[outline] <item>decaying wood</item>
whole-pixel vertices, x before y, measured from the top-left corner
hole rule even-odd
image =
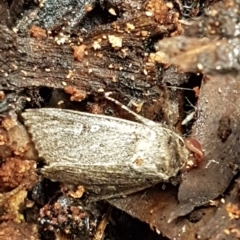
[[[84,38],[82,43],[75,39],[64,45],[58,45],[52,36],[41,40],[29,36],[21,36],[4,26],[0,26],[0,47],[1,51],[0,58],[1,65],[0,72],[0,89],[5,90],[17,90],[21,88],[43,86],[58,88],[62,88],[66,85],[70,85],[82,90],[89,92],[95,92],[100,89],[104,89],[108,91],[129,92],[133,90],[143,95],[156,95],[158,91],[156,87],[159,75],[160,75],[159,68],[155,63],[150,61],[145,49],[146,43],[154,35],[168,34],[176,29],[176,24],[171,24],[168,26],[162,26],[151,17],[148,17],[143,13],[138,16],[134,16],[131,22],[134,29],[132,30],[127,27],[128,22],[118,22],[101,29],[101,27]],[[121,47],[114,46],[111,42],[111,37],[123,42]],[[78,57],[82,50],[82,57]]]
[[[189,24],[184,27],[184,36],[178,36],[173,38],[167,39],[166,38],[159,42],[155,45],[158,50],[162,52],[171,64],[175,64],[181,68],[181,71],[199,72],[212,75],[219,74],[235,74],[240,71],[239,59],[240,55],[238,50],[239,42],[239,30],[240,24],[238,20],[240,8],[239,2],[235,0],[228,0],[224,1],[217,1],[216,3],[205,9],[204,14],[196,21],[189,22]]]
[[[4,25],[0,26],[0,61],[1,65],[0,70],[0,90],[14,90],[29,89],[39,87],[48,87],[56,89],[62,89],[69,85],[73,90],[73,100],[80,100],[84,99],[83,95],[94,94],[99,91],[112,91],[128,99],[128,103],[132,99],[144,104],[144,109],[151,109],[146,111],[150,112],[149,117],[154,118],[159,109],[167,109],[171,106],[175,106],[173,110],[167,110],[165,115],[175,114],[171,121],[171,125],[175,125],[178,120],[178,98],[173,97],[174,105],[167,104],[168,94],[162,87],[161,82],[167,82],[174,81],[174,83],[181,84],[188,80],[189,74],[181,73],[177,73],[172,67],[170,77],[166,73],[162,64],[156,64],[153,43],[153,39],[163,36],[175,35],[181,31],[181,26],[178,21],[178,15],[173,10],[170,14],[169,9],[164,2],[152,0],[147,4],[141,4],[141,8],[137,10],[132,6],[124,17],[114,22],[103,25],[96,26],[92,26],[93,29],[83,34],[80,32],[78,36],[73,37],[60,31],[57,36],[52,32],[34,25],[30,26],[27,32],[19,32],[15,29],[12,31]],[[176,91],[172,94],[176,97]],[[78,95],[79,91],[84,94]],[[152,12],[147,10],[152,8]],[[172,117],[168,117],[167,121]]]

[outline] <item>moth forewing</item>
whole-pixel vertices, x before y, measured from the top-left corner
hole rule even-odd
[[[162,181],[167,181],[170,177],[175,176],[186,160],[188,152],[184,146],[182,146],[176,134],[168,129],[164,128],[159,124],[155,124],[148,126],[142,124],[107,116],[97,115],[67,110],[46,108],[44,109],[32,109],[22,113],[25,125],[27,126],[40,157],[44,159],[47,165],[41,170],[44,176],[53,180],[79,185],[84,185],[87,191],[97,194],[109,196],[119,195],[134,192],[148,187]]]

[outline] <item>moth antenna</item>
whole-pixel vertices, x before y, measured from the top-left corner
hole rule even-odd
[[[145,125],[150,126],[155,126],[156,124],[155,122],[145,118],[139,115],[121,103],[117,100],[109,96],[110,94],[111,96],[112,92],[108,92],[104,94],[104,97],[108,100],[115,103],[115,104],[119,106],[126,111],[135,117],[136,120]]]
[[[193,105],[187,97],[185,97],[185,98],[191,107],[196,110],[197,107]]]
[[[194,90],[190,88],[186,88],[173,86],[167,86],[167,88],[174,89],[182,90],[189,91],[194,91]]]

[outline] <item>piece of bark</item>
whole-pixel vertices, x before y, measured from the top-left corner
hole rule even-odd
[[[238,20],[239,14],[240,5],[238,0],[232,0],[216,1],[214,0],[215,3],[210,5],[209,7],[205,8],[203,14],[199,17],[197,21],[189,21],[184,24],[184,35],[191,37],[207,37],[211,39],[216,39],[225,38],[230,39],[239,37],[239,30],[240,24]]]
[[[183,25],[184,35],[171,38],[166,38],[155,44],[155,48],[159,51],[155,54],[164,56],[164,60],[170,64],[175,64],[184,72],[188,71],[209,74],[217,74],[221,73],[224,74],[239,72],[240,68],[238,47],[240,43],[239,40],[239,31],[240,25],[238,19],[240,8],[240,3],[236,0],[225,0],[220,2],[217,2],[204,11],[206,12],[196,21],[188,22],[190,21],[183,21]]]
[[[214,214],[212,218],[204,227],[197,232],[198,239],[202,239],[217,240],[223,239],[236,240],[240,238],[240,219],[239,221],[240,214],[239,195],[239,191],[240,183],[238,178],[234,184],[234,187],[226,197],[221,199],[221,202],[218,203],[218,210]]]
[[[6,0],[2,0],[0,3],[0,24],[4,25],[8,25],[10,22],[10,15],[8,7],[8,4]]]
[[[177,65],[183,72],[195,72],[209,74],[218,74],[220,73],[225,74],[237,72],[240,70],[240,65],[238,61],[239,53],[237,49],[240,43],[238,38],[215,40],[217,39],[212,40],[207,38],[190,38],[182,36],[172,38],[164,39],[160,41],[155,45],[157,50],[159,50],[165,54],[166,62]]]
[[[159,67],[155,63],[151,63],[145,55],[144,46],[144,42],[154,33],[162,34],[171,31],[174,27],[173,25],[161,28],[154,20],[145,16],[139,16],[139,18],[133,20],[136,30],[130,34],[126,29],[125,23],[117,24],[110,29],[92,32],[90,36],[85,38],[83,44],[87,46],[83,58],[79,61],[74,60],[74,54],[73,45],[77,46],[77,42],[58,46],[50,36],[46,41],[28,37],[21,37],[13,32],[5,26],[0,26],[0,43],[2,52],[0,56],[1,66],[0,78],[1,82],[0,87],[3,90],[17,90],[21,88],[43,86],[58,88],[62,88],[66,85],[70,85],[88,92],[95,92],[99,89],[105,89],[109,91],[121,91],[127,88],[130,90],[145,92],[152,95],[156,94],[156,90],[152,89],[156,84],[159,73]],[[114,50],[109,40],[109,36],[114,36],[122,40],[122,46],[120,50]],[[93,43],[101,38],[101,50],[94,50]],[[146,37],[140,36],[143,30],[151,34]],[[113,30],[118,26],[123,32]]]
[[[198,118],[193,128],[193,132],[192,137],[196,138],[201,143],[205,156],[205,160],[203,164],[197,168],[192,170],[185,174],[179,189],[178,198],[180,203],[178,207],[174,212],[172,217],[181,216],[185,215],[192,211],[194,207],[203,205],[216,198],[226,190],[234,176],[236,175],[240,165],[239,157],[240,153],[239,147],[240,141],[239,137],[240,131],[239,123],[240,119],[239,108],[239,104],[240,100],[238,92],[240,91],[240,75],[234,76],[226,75],[207,76],[202,85],[199,98],[198,107]]]
[[[171,6],[162,1],[151,0],[144,4],[140,1],[130,1],[121,4],[117,1],[109,1],[100,6],[109,10],[112,6],[119,14],[119,18],[114,22],[103,25],[97,25],[86,11],[86,6],[79,2],[77,6],[86,18],[79,18],[78,23],[87,30],[84,35],[80,33],[80,37],[64,36],[64,30],[60,28],[57,33],[53,29],[63,25],[64,15],[57,7],[55,15],[63,16],[59,22],[54,17],[53,26],[42,22],[50,19],[42,19],[34,12],[39,11],[44,15],[48,13],[48,7],[54,3],[50,0],[45,2],[41,9],[36,7],[23,14],[29,19],[29,24],[23,24],[26,30],[25,35],[16,33],[4,26],[0,26],[0,60],[1,64],[0,79],[0,90],[17,90],[41,87],[46,87],[62,89],[68,87],[84,92],[86,96],[90,94],[95,94],[100,90],[116,92],[124,98],[123,103],[127,104],[131,101],[143,104],[143,114],[153,119],[158,118],[157,114],[170,106],[164,98],[172,95],[160,86],[162,82],[168,82],[164,69],[151,58],[149,53],[152,46],[152,39],[166,35],[177,35],[181,30],[181,25],[178,21],[178,15]],[[165,116],[172,112],[174,117],[171,121],[172,125],[176,124],[179,110],[177,101],[175,101],[173,110],[166,111]],[[189,79],[189,74],[175,72],[174,79],[180,79],[174,83],[181,84]],[[77,3],[74,1],[68,0],[69,7]],[[12,9],[18,3],[14,1],[11,5]],[[38,21],[42,24],[38,27],[34,26]],[[121,42],[121,46],[114,45],[117,41]],[[60,0],[57,4],[63,11]],[[91,19],[90,25],[85,19]],[[88,1],[94,5],[96,1]],[[48,37],[44,38],[47,31]],[[120,13],[124,8],[124,14]],[[165,117],[163,121],[168,122]],[[40,29],[46,26],[47,29]]]
[[[0,88],[5,90],[39,86],[46,86],[56,88],[62,88],[67,84],[85,91],[93,92],[99,89],[105,89],[108,91],[128,92],[133,91],[153,96],[157,91],[152,87],[156,87],[159,78],[161,67],[153,62],[149,58],[147,48],[151,48],[148,43],[154,37],[164,35],[176,34],[180,32],[181,26],[178,22],[178,15],[173,12],[169,15],[169,9],[164,2],[152,0],[146,4],[141,6],[138,0],[133,6],[134,1],[130,1],[128,6],[119,4],[118,8],[128,8],[123,17],[110,24],[91,26],[90,30],[79,36],[81,40],[77,37],[74,38],[64,34],[64,30],[59,30],[57,37],[51,32],[52,28],[58,28],[58,26],[40,25],[44,30],[48,31],[49,35],[47,39],[30,38],[28,34],[33,36],[32,29],[37,20],[41,22],[37,15],[30,12],[26,15],[31,24],[23,24],[27,30],[23,38],[23,34],[17,34],[6,28],[6,26],[0,26],[0,48],[2,51],[0,56],[1,62],[0,80],[1,80]],[[64,18],[63,12],[56,8],[62,18],[58,21],[54,20],[53,22],[62,26],[61,22]],[[49,0],[42,8],[38,9],[40,12],[54,4]],[[121,45],[118,50],[113,43],[113,38],[117,39],[121,41]],[[79,2],[77,7],[81,9],[81,14],[86,12],[84,4]],[[77,2],[69,0],[69,7]],[[87,23],[82,26],[88,29]],[[47,17],[42,19],[47,22]],[[95,3],[95,1],[89,1],[89,3]],[[42,15],[46,15],[49,11],[47,11]],[[81,17],[78,23],[85,24],[81,23]],[[83,49],[79,53],[79,48]],[[60,0],[57,4],[61,5]],[[147,12],[151,12],[150,16]]]
[[[128,0],[130,1],[112,0],[101,1],[93,0],[83,1],[69,0],[63,1],[57,0],[47,0],[36,6],[31,8],[23,14],[23,17],[17,22],[16,28],[21,32],[27,32],[32,25],[36,25],[45,29],[52,31],[56,34],[60,32],[65,35],[72,34],[84,37],[88,31],[100,26],[101,25],[105,26],[104,28],[108,27],[108,23],[121,19],[131,24],[131,20],[140,17],[137,15],[141,12],[150,17],[152,17],[162,25],[169,25],[174,18],[179,17],[179,15],[173,5],[168,5],[163,1],[150,0],[146,2],[139,0]],[[128,28],[132,28],[129,24]]]
[[[109,200],[109,202],[118,208],[126,212],[132,216],[139,219],[144,222],[148,223],[152,230],[153,230],[160,234],[160,233],[170,239],[182,239],[190,240],[195,239],[195,235],[198,229],[200,229],[205,226],[208,221],[212,218],[212,214],[215,212],[216,208],[211,208],[201,209],[195,212],[195,216],[199,216],[193,220],[192,218],[191,222],[188,218],[182,218],[177,221],[172,222],[168,222],[170,214],[176,210],[178,204],[177,197],[177,188],[170,185],[165,185],[159,184],[153,188],[131,195],[126,198],[122,198]]]
[[[85,1],[67,0],[63,1],[59,0],[45,0],[47,1],[41,2],[37,5],[29,7],[28,11],[22,11],[22,16],[17,22],[16,27],[22,32],[26,32],[31,25],[36,25],[49,30],[57,31],[62,28],[66,34],[78,34],[81,29],[81,24],[87,16],[89,12],[89,15],[96,7],[100,13],[99,15],[103,14],[105,15],[103,19],[108,19],[112,16],[108,11],[109,7],[115,8],[117,13],[118,6],[121,7],[121,1],[117,0],[111,1],[113,0],[103,1],[89,0]],[[16,1],[14,1],[13,8],[15,4],[16,5],[21,5]],[[15,12],[19,12],[19,8],[15,8]],[[13,17],[17,17],[18,14],[13,14]],[[95,11],[95,15],[99,14]],[[105,6],[107,9],[104,11]],[[26,6],[26,0],[25,1],[24,0]]]
[[[43,87],[57,88],[64,89],[67,85],[89,94],[94,94],[100,90],[116,92],[128,99],[127,103],[131,100],[145,103],[143,106],[143,111],[149,111],[151,108],[151,115],[155,118],[158,111],[162,109],[168,109],[167,104],[162,104],[162,100],[166,95],[166,90],[162,89],[161,84],[161,79],[164,71],[160,65],[151,60],[146,50],[149,41],[154,37],[164,34],[168,35],[177,33],[180,29],[176,14],[172,13],[169,21],[164,21],[168,13],[168,8],[165,3],[152,1],[153,7],[149,5],[147,9],[152,9],[153,16],[148,16],[144,10],[136,11],[135,15],[129,16],[112,23],[97,27],[84,36],[80,45],[77,38],[67,39],[65,45],[57,45],[58,41],[53,36],[49,35],[47,39],[37,38],[16,34],[4,26],[0,26],[0,48],[2,51],[0,55],[1,68],[0,75],[0,89],[5,90],[19,90],[28,88]],[[116,49],[113,43],[114,38],[121,41],[122,45],[120,49]],[[189,74],[180,74],[179,84],[188,79]],[[176,118],[177,114],[172,122],[176,123]],[[175,103],[175,110],[179,108]],[[154,9],[159,9],[155,13]],[[96,49],[97,45],[101,49]]]

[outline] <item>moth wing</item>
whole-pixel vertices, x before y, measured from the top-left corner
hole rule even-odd
[[[34,109],[28,110],[22,114],[26,126],[27,126],[40,157],[44,159],[47,165],[41,170],[44,176],[53,180],[66,182],[74,184],[83,185],[91,192],[98,194],[106,194],[113,195],[117,192],[137,188],[145,188],[162,180],[167,180],[170,176],[164,172],[165,163],[160,163],[162,159],[158,159],[159,143],[155,132],[147,126],[133,122],[106,116],[90,114],[68,110],[47,108],[45,109]],[[155,161],[160,162],[156,167]]]
[[[99,167],[96,167],[96,172],[92,165],[85,165],[73,166],[66,168],[66,166],[61,164],[57,165],[45,166],[42,170],[43,175],[47,178],[51,179],[55,181],[63,182],[67,182],[72,184],[81,185],[85,188],[90,195],[91,200],[97,200],[110,198],[114,197],[123,196],[142,190],[159,183],[159,178],[153,178],[147,179],[143,176],[142,179],[140,174],[138,177],[134,176],[134,177],[129,174],[122,174],[110,173],[112,169],[105,167],[105,171],[102,175],[99,171]],[[82,171],[75,171],[80,168]]]

